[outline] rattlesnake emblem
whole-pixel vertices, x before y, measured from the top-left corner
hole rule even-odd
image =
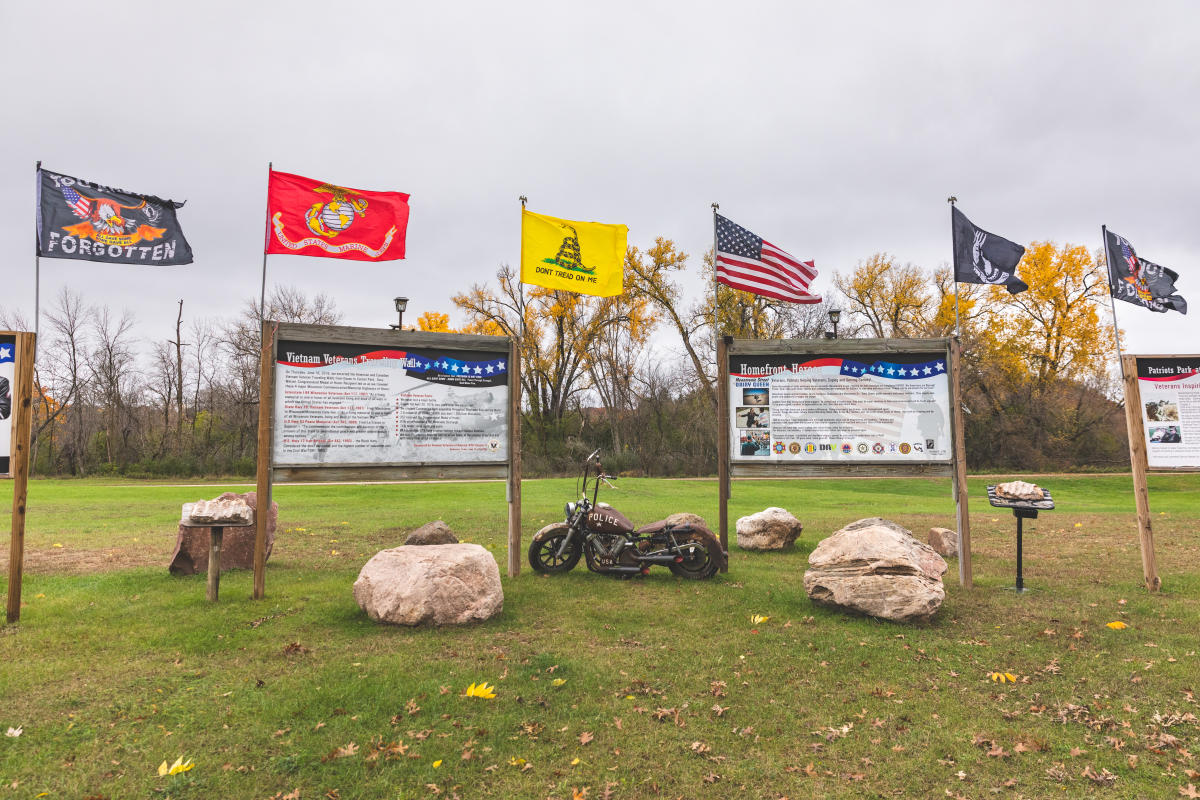
[[[312,191],[332,194],[332,198],[327,201],[314,204],[304,215],[308,228],[316,234],[332,239],[351,226],[356,216],[363,217],[368,204],[367,199],[354,195],[352,190],[329,184],[322,184]]]
[[[542,259],[544,263],[553,264],[571,270],[591,274],[595,272],[596,267],[587,267],[582,263],[581,254],[577,231],[574,227],[567,225],[562,226],[571,233],[565,237],[555,257]]]

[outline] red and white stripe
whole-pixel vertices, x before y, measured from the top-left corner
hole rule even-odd
[[[813,261],[802,262],[783,250],[763,240],[762,245],[762,261],[719,251],[717,251],[716,280],[733,288],[789,302],[808,304],[820,303],[823,298],[810,292],[809,287],[818,274]]]

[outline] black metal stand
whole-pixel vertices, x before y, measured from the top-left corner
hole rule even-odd
[[[1007,508],[1011,509],[1017,522],[1016,559],[1016,574],[1015,591],[1019,593],[1025,592],[1023,577],[1023,519],[1037,519],[1039,510],[1052,510],[1055,506],[1049,492],[1043,489],[1043,500],[1035,501],[1009,500],[997,495],[995,486],[987,487],[989,503],[994,507]]]

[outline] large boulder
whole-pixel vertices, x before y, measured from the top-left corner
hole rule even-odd
[[[784,509],[777,507],[770,507],[760,512],[739,518],[736,523],[736,543],[740,548],[748,550],[780,550],[792,546],[803,530],[803,526],[799,519]]]
[[[455,544],[459,541],[447,524],[440,520],[436,520],[420,527],[410,533],[404,541],[404,545],[430,545]]]
[[[954,530],[937,527],[931,527],[929,533],[928,542],[935,551],[944,558],[958,557],[958,533]]]
[[[819,543],[809,557],[810,568],[804,575],[805,591],[814,602],[868,615],[901,622],[927,621],[937,612],[946,597],[941,577],[947,570],[946,562],[928,545],[917,540],[910,531],[895,523],[881,518],[868,518],[851,523]]]
[[[503,605],[503,594],[498,566],[493,556],[483,547],[477,544],[458,543],[415,547],[403,546],[381,551],[367,561],[353,587],[354,599],[374,621],[413,626],[422,624],[453,625],[485,620],[499,613]]]
[[[665,521],[668,526],[673,526],[690,525],[695,527],[708,528],[707,524],[704,518],[693,513],[687,512],[678,512],[668,516]]]
[[[211,527],[192,527],[179,524],[176,546],[168,569],[172,575],[183,576],[207,571],[211,534]],[[221,571],[236,568],[252,569],[254,565],[254,549],[256,534],[256,525],[224,526],[220,564]],[[268,558],[272,552],[278,517],[278,504],[272,500],[266,521],[266,538],[265,553]],[[213,502],[241,500],[257,513],[257,498],[255,491],[244,493],[224,492]]]

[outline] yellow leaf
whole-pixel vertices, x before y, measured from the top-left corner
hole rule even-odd
[[[563,678],[556,678],[551,681],[553,686],[558,687],[564,685],[567,681]]]
[[[442,763],[442,759],[439,759],[434,761],[432,765],[435,769],[440,767]]]
[[[1009,682],[1015,683],[1017,680],[1016,676],[1011,673],[1006,672],[1005,675]]]
[[[750,617],[752,624],[759,625],[763,624],[769,621],[770,617],[757,614],[755,614]]]
[[[59,548],[63,548],[63,545],[60,543],[54,543],[53,542],[52,547]]]
[[[487,699],[493,699],[497,696],[493,687],[489,686],[486,682],[477,683],[473,683],[465,690],[465,696],[470,697],[477,697]]]
[[[571,766],[575,766],[582,762],[581,761],[578,757],[575,757],[570,763]]]
[[[519,767],[523,766],[528,762],[522,757],[511,757],[508,762],[511,766],[515,766]]]
[[[1124,629],[1128,626],[1122,621],[1118,620],[1107,623],[1107,627],[1114,630],[1119,630]]]
[[[168,774],[169,768],[167,762],[164,760],[158,768],[157,772],[159,776],[164,776]]]

